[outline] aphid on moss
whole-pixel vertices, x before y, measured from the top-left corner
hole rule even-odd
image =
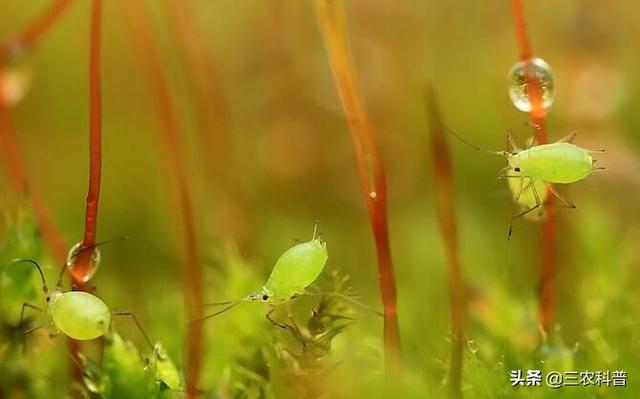
[[[241,303],[248,302],[262,302],[270,305],[270,309],[266,315],[268,320],[281,327],[285,326],[275,322],[270,316],[278,305],[285,303],[301,295],[323,295],[319,293],[312,293],[305,291],[321,274],[327,262],[328,254],[325,242],[317,236],[317,223],[315,224],[312,240],[297,244],[285,251],[278,259],[266,283],[258,291],[251,293],[245,297],[235,300],[211,303],[207,306],[228,305],[223,309],[198,320],[192,321],[192,323],[200,322],[223,313]],[[369,308],[347,295],[336,293],[323,293],[327,295],[333,295],[352,302],[364,307]],[[381,312],[373,311],[379,314]]]
[[[526,210],[534,206],[536,202],[533,190],[535,190],[539,195],[541,203],[545,203],[550,193],[549,188],[550,184],[542,180],[538,180],[525,182],[522,178],[522,172],[510,171],[509,174],[515,177],[506,179],[510,190],[512,198],[518,206],[520,211]],[[530,212],[523,216],[526,219],[534,222],[538,222],[545,219],[547,214],[546,210],[544,206],[540,206],[534,211]],[[517,152],[522,151],[515,143],[510,135],[507,135],[507,143],[512,152]],[[526,145],[531,146],[536,142],[533,136]],[[532,189],[531,185],[535,186]]]
[[[575,205],[564,198],[554,189],[553,184],[568,184],[582,180],[595,171],[605,169],[594,167],[595,161],[590,154],[604,152],[604,150],[587,150],[572,143],[575,133],[570,134],[553,143],[534,145],[524,150],[518,149],[511,136],[507,135],[508,142],[511,147],[511,151],[491,151],[483,150],[465,140],[453,132],[448,130],[453,136],[474,149],[506,157],[508,165],[500,173],[499,178],[514,179],[520,183],[515,199],[518,204],[523,191],[529,190],[533,196],[533,204],[524,210],[517,213],[511,219],[508,236],[510,238],[514,220],[528,214],[537,209],[543,204],[544,198],[547,194],[539,192],[540,184],[547,184],[547,192],[555,197],[568,207],[575,209]]]
[[[29,259],[17,259],[14,263],[29,263],[36,267],[41,279],[47,305],[46,309],[27,303],[22,304],[20,326],[24,322],[25,310],[29,308],[46,314],[51,318],[50,322],[27,330],[24,334],[28,335],[41,328],[52,324],[57,330],[70,337],[77,340],[91,340],[105,335],[109,330],[112,320],[112,316],[128,316],[133,320],[142,333],[149,347],[154,348],[144,330],[133,313],[129,311],[111,311],[107,305],[99,298],[91,293],[80,291],[70,291],[64,292],[62,286],[62,278],[67,265],[62,267],[55,289],[49,289],[40,266],[36,261]]]

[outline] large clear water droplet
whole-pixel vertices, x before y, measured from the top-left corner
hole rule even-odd
[[[68,255],[66,265],[69,271],[73,276],[76,281],[88,282],[93,276],[99,267],[101,260],[101,255],[99,249],[94,246],[93,248],[85,248],[81,241],[72,247]],[[92,251],[91,258],[87,269],[80,270],[80,269],[77,265],[78,257],[82,251]]]
[[[16,63],[11,63],[6,66],[0,68],[0,105],[7,107],[13,107],[23,100],[30,88],[31,84],[31,73],[29,68]]]
[[[533,99],[536,92],[533,85],[537,83],[540,89],[541,107],[544,111],[548,110],[553,103],[554,99],[554,76],[551,67],[542,58],[535,58],[518,62],[512,67],[509,73],[509,95],[514,105],[520,110],[526,112],[530,112],[534,108]]]

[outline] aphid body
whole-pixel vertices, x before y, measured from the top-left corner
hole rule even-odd
[[[516,172],[521,172],[523,175],[532,179],[541,180],[550,183],[559,183],[564,184],[576,182],[585,178],[593,171],[593,159],[588,150],[582,148],[567,142],[557,142],[555,143],[537,145],[527,149],[507,155],[508,165]]]
[[[316,225],[312,239],[306,242],[297,244],[287,250],[278,258],[266,283],[257,291],[237,300],[218,302],[208,304],[209,306],[228,305],[222,309],[190,323],[201,322],[225,312],[241,303],[259,301],[270,304],[270,309],[266,315],[267,319],[279,326],[284,326],[272,320],[270,316],[278,305],[285,303],[300,295],[306,294],[305,289],[315,281],[322,272],[328,259],[326,243],[316,236],[317,224]]]
[[[575,208],[574,204],[565,199],[554,189],[553,184],[565,184],[577,182],[585,178],[593,172],[605,168],[594,168],[595,161],[590,154],[604,150],[587,150],[571,143],[576,133],[570,134],[553,143],[547,144],[534,145],[524,150],[518,148],[511,135],[507,135],[507,142],[512,151],[492,151],[484,150],[470,143],[453,132],[449,131],[457,139],[474,149],[506,157],[508,165],[502,171],[500,177],[514,180],[518,183],[509,182],[514,201],[525,209],[517,213],[512,217],[509,229],[508,237],[511,236],[513,222],[516,218],[526,216],[531,212],[541,207],[549,194],[553,195],[569,208]],[[537,215],[544,217],[544,213]]]
[[[36,261],[28,259],[17,259],[14,263],[31,263],[37,270],[41,279],[43,292],[45,293],[47,306],[46,310],[28,303],[23,304],[21,313],[20,326],[24,321],[25,309],[30,308],[47,314],[58,331],[76,340],[91,340],[103,336],[109,331],[113,316],[128,316],[134,321],[151,348],[153,345],[142,327],[133,313],[129,311],[111,311],[104,301],[90,293],[82,291],[71,291],[63,292],[61,283],[64,272],[67,268],[65,263],[62,268],[55,288],[50,290],[47,285],[41,267]],[[27,330],[26,335],[30,334],[46,325],[46,323],[37,327]]]
[[[248,299],[253,300],[260,300],[264,302],[281,302],[286,301],[297,295],[302,293],[304,289],[316,280],[323,270],[328,258],[328,254],[325,243],[320,239],[314,237],[312,240],[298,244],[290,248],[279,257],[265,285],[257,292],[249,295]]]
[[[62,292],[58,291],[52,291],[48,298],[48,312],[51,317],[56,328],[68,336],[77,340],[89,340],[97,338],[107,333],[111,322],[111,313],[108,307],[100,298],[87,292],[77,291]]]

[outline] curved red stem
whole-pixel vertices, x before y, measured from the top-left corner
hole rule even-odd
[[[362,193],[367,208],[376,246],[378,265],[378,274],[380,289],[384,310],[384,333],[385,353],[388,369],[397,370],[401,362],[401,345],[396,306],[396,288],[388,232],[386,179],[383,165],[374,142],[368,117],[364,109],[357,84],[346,31],[346,18],[342,3],[338,1],[314,0],[316,15],[345,115],[355,149]]]
[[[555,286],[556,256],[555,224],[552,203],[548,200],[545,205],[547,216],[541,227],[542,235],[542,252],[540,274],[540,296],[539,323],[545,331],[549,331],[553,322],[556,292]],[[547,137],[545,123],[546,111],[542,104],[542,88],[535,77],[527,77],[527,93],[533,106],[530,112],[530,118],[535,127],[537,142],[542,144],[547,142]],[[521,0],[511,0],[513,18],[520,54],[520,59],[525,61],[534,57],[532,52],[527,34]]]
[[[187,167],[183,156],[184,152],[175,105],[172,101],[167,78],[163,69],[159,51],[153,33],[150,21],[138,1],[122,0],[129,22],[147,69],[147,76],[153,90],[157,109],[157,115],[161,121],[160,138],[169,167],[177,189],[180,221],[184,248],[184,258],[181,264],[181,270],[183,275],[186,311],[188,320],[197,320],[203,317],[202,267],[197,239],[192,198],[187,178]],[[186,397],[190,399],[198,396],[197,386],[203,359],[203,323],[189,323],[187,333]]]

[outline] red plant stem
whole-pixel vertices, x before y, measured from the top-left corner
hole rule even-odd
[[[192,95],[199,139],[200,160],[207,175],[206,179],[208,194],[217,198],[212,207],[216,233],[242,246],[245,236],[243,229],[247,224],[246,219],[248,214],[237,174],[234,159],[230,132],[231,126],[231,117],[228,104],[225,98],[215,59],[207,50],[204,44],[204,36],[195,16],[192,0],[163,0],[168,25],[177,41],[181,57],[188,72],[187,79]],[[232,217],[220,218],[216,208],[225,202],[233,204]]]
[[[161,120],[161,139],[164,146],[165,154],[172,172],[178,192],[182,232],[180,236],[184,238],[184,259],[182,263],[187,320],[197,320],[203,316],[202,276],[203,272],[197,241],[191,195],[187,181],[186,163],[183,158],[184,151],[180,135],[175,107],[171,99],[168,82],[162,66],[159,53],[150,23],[144,11],[136,1],[122,0],[127,12],[127,16],[147,67],[147,75],[154,90],[158,116]],[[187,334],[187,351],[186,388],[187,398],[195,398],[198,394],[197,386],[202,364],[203,346],[203,323],[189,323]]]
[[[100,60],[101,46],[102,0],[93,0],[91,10],[89,48],[89,71],[88,75],[89,81],[89,180],[86,200],[84,236],[82,242],[82,247],[89,247],[95,245],[97,232],[98,210],[100,194],[101,180],[102,148],[102,122],[101,73],[101,65]],[[76,263],[69,269],[75,286],[80,286],[86,283],[92,271],[91,259],[95,250],[80,251]]]
[[[187,0],[163,0],[165,9],[179,43],[178,47],[189,71],[190,86],[194,96],[194,102],[197,112],[201,145],[202,157],[206,164],[207,173],[212,177],[222,171],[230,175],[234,169],[229,167],[231,155],[229,137],[230,116],[228,106],[222,93],[222,88],[216,64],[210,54],[208,54],[202,42],[202,35],[198,30],[195,20],[191,2]],[[230,183],[236,182],[232,177],[226,176]]]
[[[555,290],[556,256],[555,224],[552,201],[546,201],[545,206],[547,217],[541,225],[542,237],[542,252],[540,274],[540,296],[539,323],[545,331],[549,331],[552,325],[555,305],[556,290]],[[539,82],[535,76],[526,76],[527,92],[532,105],[530,113],[530,119],[536,129],[536,136],[538,144],[543,144],[547,142],[545,123],[546,111],[543,106],[542,95],[542,90]],[[528,39],[522,7],[520,0],[511,0],[513,19],[518,40],[521,61],[526,61],[534,57]]]
[[[462,270],[458,254],[458,245],[457,228],[454,205],[452,166],[442,121],[434,93],[430,89],[427,94],[426,102],[431,128],[431,145],[433,164],[435,205],[441,232],[449,265],[449,286],[451,321],[453,339],[451,351],[451,358],[449,383],[451,398],[462,398],[461,383],[462,378],[464,333],[467,315],[466,298]]]
[[[71,0],[54,0],[48,8],[35,19],[32,23],[28,25],[22,30],[16,33],[0,43],[0,60],[4,60],[13,52],[17,50],[22,51],[30,47],[40,39],[59,19],[71,2]]]
[[[68,247],[52,220],[42,198],[34,184],[29,182],[24,160],[17,144],[15,132],[11,123],[11,110],[0,103],[0,132],[3,157],[12,177],[16,192],[26,192],[33,206],[38,224],[44,240],[58,262],[63,264],[66,260],[66,251]],[[4,66],[14,52],[28,50],[37,43],[60,18],[68,8],[72,0],[56,0],[31,23],[19,32],[0,42],[0,66]],[[82,370],[79,362],[80,342],[72,339],[68,339],[68,348],[75,360],[71,362],[71,373],[73,380],[76,384],[82,384]],[[77,398],[80,392],[72,389],[72,395]]]
[[[388,368],[395,370],[399,367],[401,360],[401,343],[396,311],[396,288],[388,234],[386,181],[383,166],[372,137],[370,124],[362,103],[356,80],[346,33],[346,17],[342,2],[337,1],[313,0],[316,16],[324,42],[355,149],[362,192],[367,208],[375,240],[378,262],[378,275],[382,300],[384,308],[384,333],[385,355]]]
[[[516,31],[516,36],[518,41],[518,45],[520,52],[520,60],[526,60],[532,58],[532,54],[530,44],[527,33],[526,28],[524,16],[520,0],[511,0],[512,12],[513,20]]]

